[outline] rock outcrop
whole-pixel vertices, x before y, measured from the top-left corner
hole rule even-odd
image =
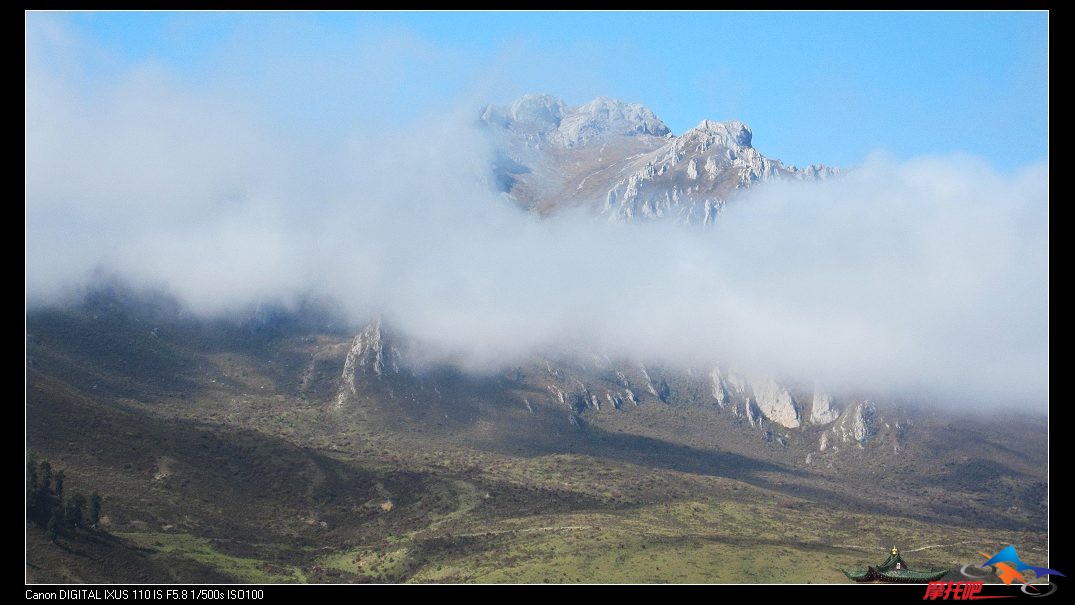
[[[812,402],[811,411],[809,419],[810,423],[817,425],[823,425],[833,422],[838,417],[839,412],[833,405],[833,399],[828,393],[815,389]]]
[[[848,407],[837,419],[830,428],[823,433],[819,445],[819,451],[824,451],[835,442],[861,445],[871,440],[879,431],[882,421],[874,405],[866,399],[855,403]]]
[[[769,420],[787,428],[795,428],[800,426],[800,414],[799,407],[788,389],[779,385],[775,380],[769,378],[752,382],[751,384],[756,404],[761,413]]]
[[[358,376],[364,373],[376,379],[382,378],[386,373],[397,374],[401,373],[401,353],[396,345],[388,342],[382,329],[381,319],[378,317],[355,336],[346,356],[336,402],[337,407],[343,406],[347,399],[357,393],[356,381]]]

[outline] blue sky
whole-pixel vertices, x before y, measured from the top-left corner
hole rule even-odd
[[[47,69],[75,69],[84,86],[107,85],[133,70],[153,68],[190,85],[225,92],[251,103],[258,114],[313,132],[332,133],[344,126],[410,124],[445,108],[508,101],[526,92],[550,92],[575,105],[601,95],[647,104],[678,134],[705,119],[740,119],[753,127],[755,146],[765,154],[795,164],[856,165],[877,149],[901,159],[927,154],[962,152],[979,155],[1003,171],[1047,159],[1048,15],[1043,12],[939,12],[561,13],[28,13],[28,50]]]

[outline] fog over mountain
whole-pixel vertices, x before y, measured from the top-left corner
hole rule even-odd
[[[795,169],[752,148],[749,126],[700,119],[699,128],[671,134],[655,109],[601,98],[580,110],[541,96],[545,113],[467,106],[402,127],[366,128],[360,113],[333,140],[313,140],[214,93],[193,91],[168,75],[151,69],[132,72],[106,87],[86,88],[68,74],[48,72],[30,63],[26,97],[26,288],[30,306],[68,301],[102,278],[166,290],[197,315],[241,311],[262,303],[292,306],[309,295],[334,300],[357,327],[379,314],[399,331],[426,344],[426,362],[451,362],[477,372],[502,368],[551,347],[569,346],[672,365],[698,367],[721,362],[768,374],[788,374],[841,388],[862,388],[973,405],[1046,404],[1048,377],[1048,167],[1042,163],[1005,175],[974,157],[949,156],[897,161],[877,154],[852,167]]]

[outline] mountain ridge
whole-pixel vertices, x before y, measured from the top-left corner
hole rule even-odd
[[[560,99],[548,94],[527,94],[507,106],[485,105],[479,118],[493,138],[498,155],[492,171],[501,192],[523,207],[546,215],[565,207],[587,207],[613,221],[670,219],[682,223],[711,224],[736,194],[757,184],[785,179],[820,180],[835,176],[841,171],[817,163],[800,169],[766,157],[752,146],[753,133],[749,126],[738,120],[715,121],[708,118],[678,136],[651,110],[642,105],[601,97],[580,106],[569,106]]]
[[[584,353],[542,356],[494,374],[473,377],[450,367],[410,370],[412,343],[377,318],[358,331],[340,318],[260,308],[228,320],[189,318],[178,305],[128,296],[111,288],[76,305],[27,312],[27,449],[66,468],[71,489],[99,492],[105,500],[98,534],[71,534],[51,543],[43,529],[27,524],[27,576],[31,581],[448,582],[524,581],[806,581],[840,581],[838,569],[862,562],[862,550],[892,544],[951,544],[931,552],[940,565],[974,556],[968,541],[999,540],[1047,549],[1045,418],[968,416],[827,395],[821,387],[747,378],[731,368],[678,370]],[[759,573],[725,564],[745,549],[769,562]],[[790,399],[799,427],[785,427],[767,417]],[[819,557],[829,562],[801,576],[801,561]],[[707,565],[685,578],[680,572],[699,560]]]

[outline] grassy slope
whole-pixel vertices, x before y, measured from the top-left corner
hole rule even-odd
[[[593,416],[590,428],[543,441],[526,437],[557,426],[537,424],[517,433],[498,433],[529,418],[517,404],[505,413],[477,400],[453,411],[388,392],[334,411],[328,403],[348,339],[343,335],[302,333],[252,341],[239,330],[212,332],[161,328],[114,310],[31,317],[27,396],[28,446],[66,470],[71,488],[105,495],[103,526],[112,536],[78,535],[50,545],[38,528],[28,527],[27,577],[35,581],[198,581],[757,582],[844,581],[837,568],[880,561],[889,546],[948,545],[909,555],[911,562],[948,567],[976,559],[976,551],[1015,543],[1033,559],[1044,558],[1045,536],[1014,513],[985,529],[977,512],[992,504],[958,481],[960,457],[920,478],[897,459],[862,472],[851,457],[838,459],[832,472],[807,472],[792,463],[796,447],[746,450],[739,430],[714,424],[711,416],[688,407],[657,405]],[[1029,489],[1017,471],[995,473],[980,463],[986,452],[961,462],[988,481]],[[491,423],[481,418],[510,413],[512,422]]]

